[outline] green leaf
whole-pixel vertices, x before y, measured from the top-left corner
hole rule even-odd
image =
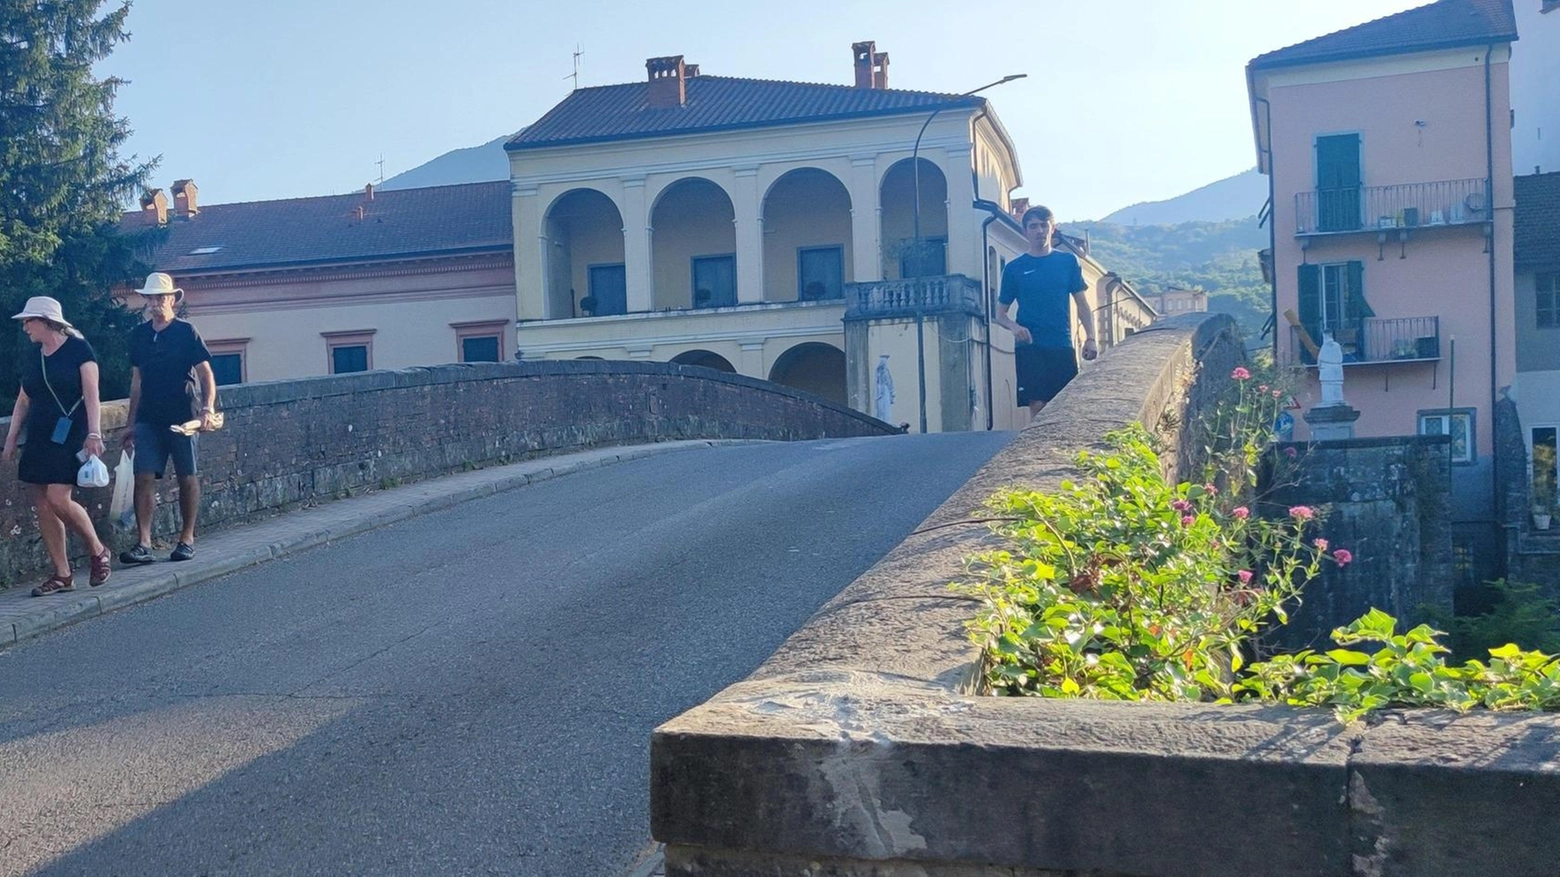
[[[1326,657],[1341,665],[1348,666],[1368,666],[1371,662],[1370,657],[1364,653],[1345,649],[1334,649],[1325,653]]]

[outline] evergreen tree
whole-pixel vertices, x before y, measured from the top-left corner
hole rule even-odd
[[[0,320],[18,311],[29,296],[48,295],[60,300],[67,316],[99,352],[103,399],[122,398],[128,391],[127,332],[140,318],[113,301],[111,287],[137,278],[147,270],[136,257],[148,244],[143,235],[123,236],[117,230],[123,206],[142,188],[154,163],[122,158],[118,152],[131,132],[125,119],[114,114],[113,102],[122,79],[96,77],[92,67],[129,36],[125,29],[130,2],[99,16],[104,0],[0,0]],[[36,355],[18,328],[0,329],[0,400],[7,414],[18,385],[21,356]]]

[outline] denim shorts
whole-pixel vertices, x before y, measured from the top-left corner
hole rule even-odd
[[[133,469],[136,474],[154,474],[158,479],[162,477],[167,462],[171,456],[175,473],[179,478],[198,475],[196,460],[197,436],[185,436],[172,432],[168,426],[137,422],[135,426],[135,449]]]

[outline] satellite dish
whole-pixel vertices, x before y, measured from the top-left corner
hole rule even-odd
[[[1464,205],[1470,213],[1476,214],[1484,212],[1486,205],[1486,198],[1484,193],[1475,191],[1467,195],[1464,201]]]

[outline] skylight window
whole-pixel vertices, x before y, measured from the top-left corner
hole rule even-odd
[[[214,254],[224,248],[219,245],[217,246],[208,246],[200,247],[190,251],[188,254],[193,256]]]

